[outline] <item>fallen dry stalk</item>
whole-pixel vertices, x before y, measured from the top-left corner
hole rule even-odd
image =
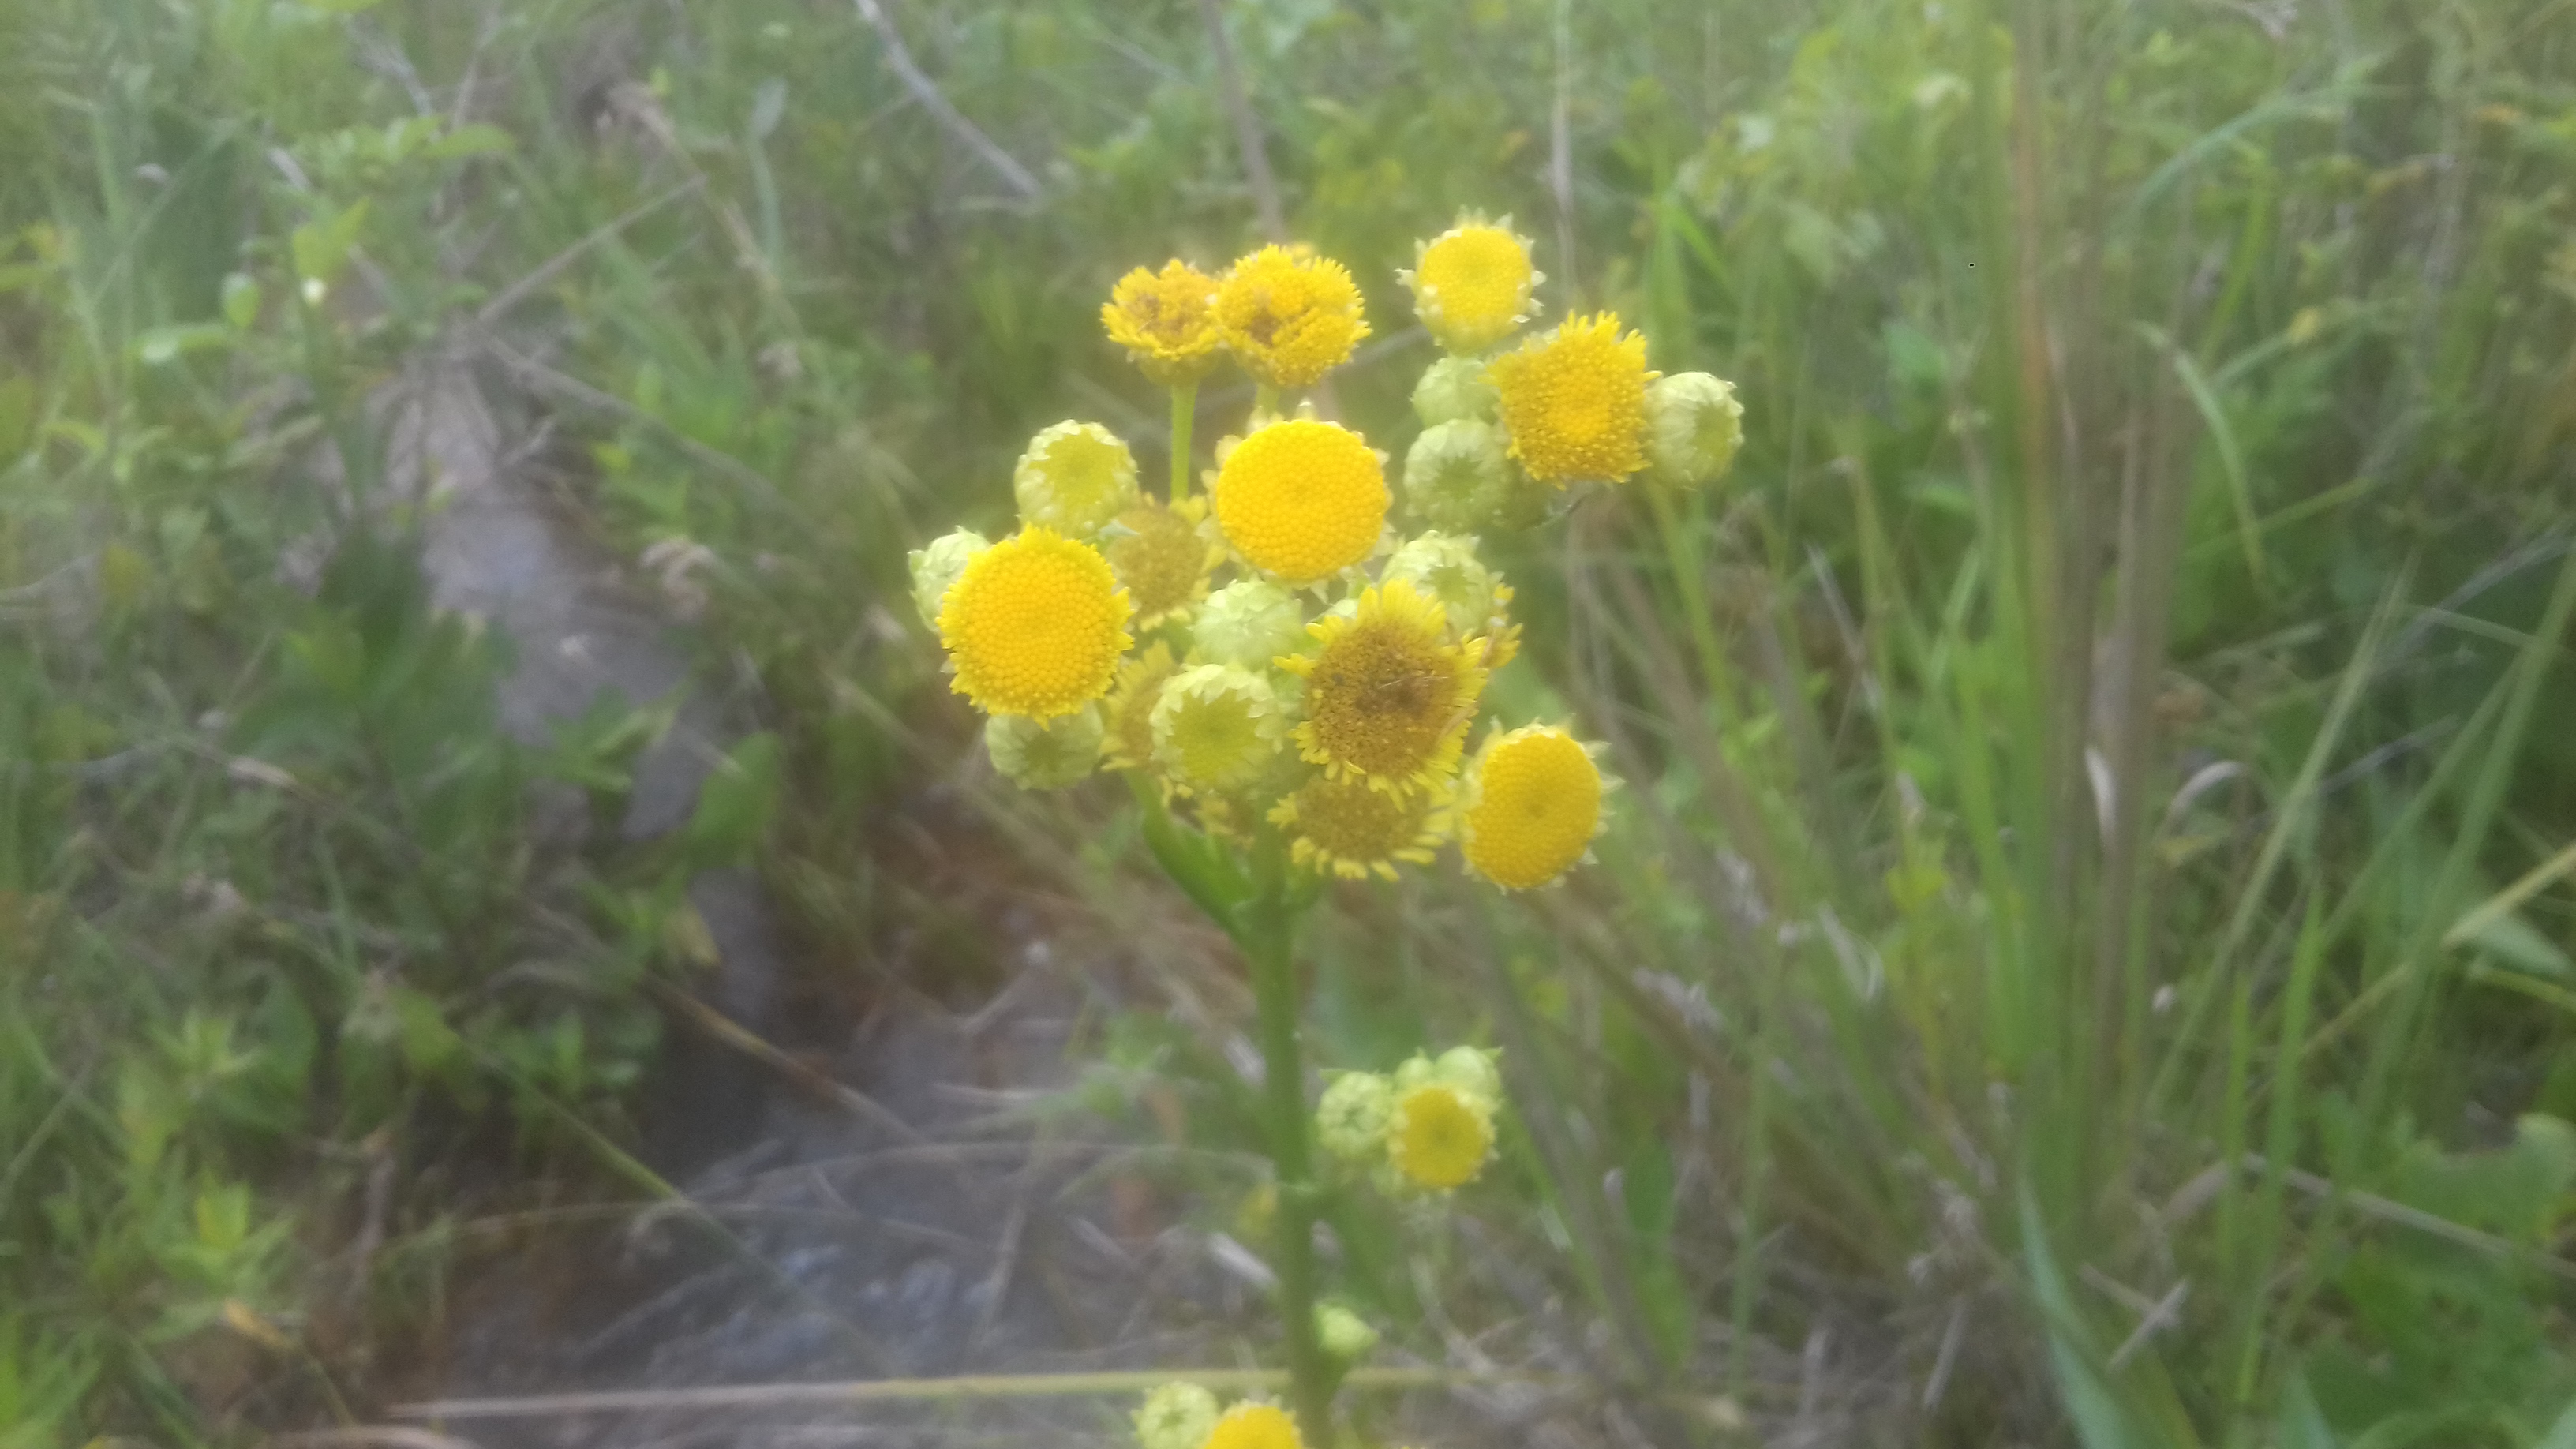
[[[614,1390],[545,1395],[438,1400],[396,1406],[389,1411],[394,1418],[435,1421],[529,1417],[607,1412],[633,1412],[1104,1395],[1141,1393],[1174,1381],[1194,1382],[1214,1390],[1261,1391],[1285,1388],[1289,1375],[1283,1370],[1208,1369],[1001,1375],[711,1386],[702,1388]],[[1351,1389],[1383,1391],[1475,1385],[1503,1385],[1580,1393],[1597,1387],[1589,1380],[1561,1374],[1456,1371],[1426,1368],[1362,1368],[1343,1381]],[[1744,1417],[1730,1398],[1705,1395],[1675,1395],[1667,1401],[1695,1412],[1708,1424],[1723,1431],[1741,1427]]]

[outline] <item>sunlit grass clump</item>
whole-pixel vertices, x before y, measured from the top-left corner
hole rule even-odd
[[[1169,494],[1144,493],[1129,443],[1095,422],[1064,421],[1031,440],[1013,477],[1020,531],[996,541],[959,529],[913,555],[915,600],[944,645],[956,690],[991,716],[985,743],[996,773],[1028,789],[1070,788],[1104,769],[1125,776],[1158,862],[1234,939],[1252,968],[1266,1071],[1260,1093],[1277,1181],[1265,1190],[1293,1394],[1288,1407],[1251,1400],[1220,1413],[1206,1391],[1174,1386],[1150,1398],[1136,1421],[1147,1449],[1327,1449],[1336,1372],[1376,1334],[1347,1310],[1318,1305],[1316,1146],[1338,1165],[1333,1190],[1369,1187],[1430,1213],[1477,1184],[1503,1144],[1504,1088],[1491,1053],[1460,1046],[1384,1074],[1341,1072],[1310,1109],[1297,1042],[1293,929],[1324,883],[1401,881],[1455,848],[1465,878],[1512,893],[1561,883],[1589,857],[1611,785],[1573,721],[1490,718],[1488,683],[1523,652],[1513,588],[1483,550],[1485,536],[1531,528],[1649,469],[1658,486],[1689,486],[1725,473],[1742,433],[1732,386],[1701,373],[1661,379],[1646,366],[1646,341],[1612,316],[1580,317],[1526,339],[1542,280],[1524,238],[1472,215],[1423,245],[1398,279],[1445,354],[1403,388],[1422,430],[1394,451],[1292,396],[1347,363],[1370,328],[1350,270],[1303,247],[1265,247],[1215,275],[1178,260],[1122,277],[1101,312],[1107,337],[1173,396]],[[1223,357],[1250,374],[1254,401],[1202,462],[1192,451],[1196,388]]]

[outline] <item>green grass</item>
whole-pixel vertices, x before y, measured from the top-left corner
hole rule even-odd
[[[1525,1093],[1572,1113],[1515,1129],[1490,1216],[1610,1327],[1613,1371],[1771,1399],[1817,1328],[1865,1338],[1908,1387],[1900,1433],[1934,1443],[2563,1444],[2573,1431],[2567,1214],[2576,1180],[2576,987],[2562,859],[2576,797],[2569,452],[2576,400],[2576,19],[2546,3],[2241,8],[2063,3],[1573,6],[1530,5],[1413,0],[1378,7],[1238,6],[1233,34],[1294,233],[1354,267],[1385,346],[1346,374],[1349,419],[1393,451],[1411,435],[1395,400],[1424,359],[1391,273],[1462,205],[1509,213],[1539,241],[1551,311],[1610,306],[1651,333],[1659,364],[1734,378],[1749,438],[1730,486],[1669,508],[1585,508],[1546,543],[1504,548],[1535,656],[1495,682],[1506,722],[1570,709],[1610,741],[1629,788],[1597,869],[1551,895],[1495,903],[1434,880],[1341,893],[1316,931],[1321,1054],[1370,1067],[1467,1033],[1502,1045]],[[274,560],[335,510],[309,459],[329,439],[362,489],[381,467],[367,392],[492,301],[602,538],[627,557],[671,537],[713,549],[705,638],[756,668],[790,782],[761,858],[810,941],[849,941],[881,901],[860,814],[897,775],[970,748],[900,589],[903,547],[1005,516],[1009,461],[1038,426],[1079,415],[1156,448],[1163,405],[1098,338],[1095,308],[1127,266],[1242,251],[1256,215],[1194,5],[889,5],[943,94],[1045,188],[1030,204],[905,91],[857,14],[827,5],[508,4],[488,32],[469,6],[19,3],[0,12],[0,1314],[0,1443],[220,1439],[319,1416],[426,1287],[380,1272],[348,1317],[349,1244],[375,1163],[417,1179],[502,1132],[530,1184],[603,1170],[557,1106],[619,1138],[680,861],[606,860],[539,882],[519,847],[536,778],[618,786],[610,729],[550,753],[507,746],[490,719],[497,652],[358,560],[308,594]],[[1460,1250],[1354,1220],[1351,1293],[1436,1356],[1406,1257]],[[1248,1143],[1214,1047],[1129,1023],[1119,1056],[1208,1104],[1193,1130]],[[1146,857],[1123,823],[1079,858],[1106,908]],[[536,948],[586,962],[588,987],[483,988]],[[1124,819],[1107,785],[1036,819],[1066,829]],[[1453,1263],[1451,1317],[1500,1309]],[[1548,179],[1561,99],[1571,211]]]

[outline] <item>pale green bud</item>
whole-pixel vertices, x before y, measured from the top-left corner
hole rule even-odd
[[[1386,1152],[1385,1135],[1395,1096],[1393,1085],[1381,1074],[1347,1071],[1334,1078],[1319,1099],[1316,1117],[1317,1140],[1330,1154],[1349,1162],[1361,1164],[1382,1160]]]
[[[1475,357],[1449,356],[1434,363],[1423,373],[1411,397],[1418,416],[1427,427],[1464,419],[1491,420],[1498,409],[1498,394],[1486,377],[1487,362]]]
[[[1232,665],[1248,670],[1267,671],[1276,657],[1298,651],[1307,641],[1304,613],[1295,595],[1267,579],[1242,579],[1216,590],[1204,601],[1193,629],[1198,657],[1208,662]]]
[[[1174,782],[1196,789],[1230,790],[1260,779],[1280,753],[1289,724],[1267,674],[1222,663],[1188,667],[1165,683],[1149,717],[1157,762]]]
[[[1690,486],[1719,479],[1731,466],[1742,441],[1742,407],[1730,382],[1701,371],[1666,375],[1649,385],[1646,403],[1650,475],[1655,482],[1673,486]]]
[[[1025,789],[1053,789],[1072,785],[1094,773],[1101,755],[1105,729],[1097,703],[1043,722],[1022,716],[992,715],[985,726],[985,746],[997,771]]]
[[[1490,626],[1510,596],[1497,575],[1475,556],[1476,539],[1429,531],[1399,547],[1381,569],[1380,582],[1399,579],[1412,583],[1416,592],[1441,604],[1452,632],[1461,638],[1480,632]]]
[[[974,556],[990,545],[988,540],[972,530],[959,528],[907,554],[914,601],[925,623],[935,630],[946,594]]]
[[[1128,446],[1109,430],[1096,424],[1068,421],[1047,428],[1034,437],[1014,469],[1014,487],[1022,522],[1088,541],[1140,499],[1137,468]]]
[[[1133,1420],[1141,1449],[1202,1449],[1220,1417],[1219,1403],[1212,1391],[1196,1383],[1174,1382],[1153,1390],[1136,1412]]]
[[[1501,522],[1514,511],[1516,482],[1501,430],[1492,424],[1476,419],[1459,419],[1428,427],[1417,439],[1406,456],[1403,475],[1404,498],[1411,511],[1433,527],[1446,532],[1470,534]]]
[[[1351,1310],[1339,1304],[1325,1303],[1315,1309],[1316,1334],[1321,1346],[1327,1355],[1343,1363],[1355,1362],[1365,1356],[1380,1340],[1379,1332]]]
[[[1495,1052],[1463,1046],[1449,1049],[1436,1058],[1421,1054],[1407,1060],[1393,1073],[1392,1092],[1398,1097],[1421,1086],[1438,1085],[1451,1088],[1487,1114],[1499,1108],[1504,1095]]]

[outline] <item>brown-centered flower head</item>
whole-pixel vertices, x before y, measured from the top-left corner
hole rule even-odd
[[[1305,718],[1293,732],[1302,756],[1337,779],[1360,779],[1377,789],[1400,792],[1437,787],[1453,774],[1487,674],[1461,647],[1448,641],[1443,608],[1402,579],[1365,590],[1350,615],[1331,614],[1309,627],[1318,647],[1310,654],[1282,655],[1276,663],[1304,681]]]

